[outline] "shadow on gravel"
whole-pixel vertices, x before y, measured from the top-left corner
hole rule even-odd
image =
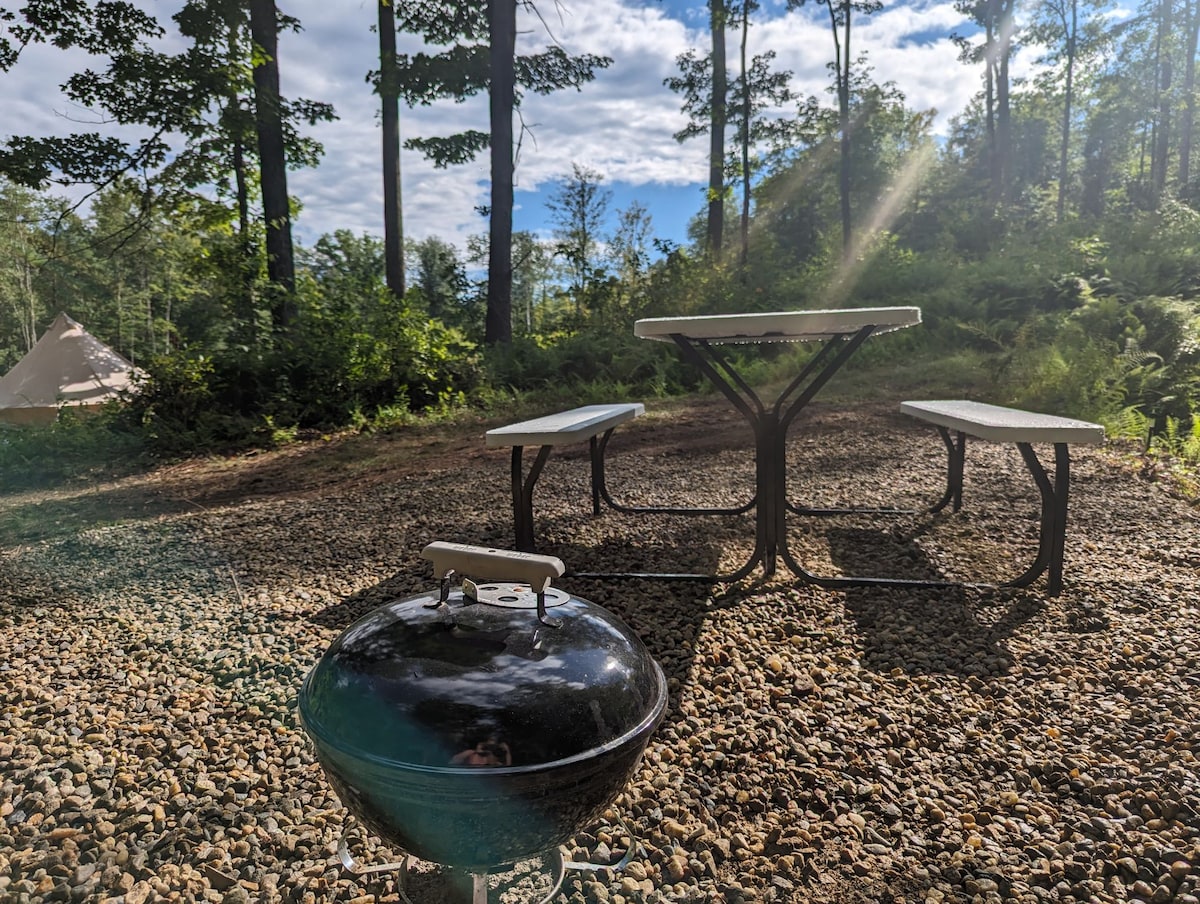
[[[846,590],[846,610],[854,621],[863,646],[865,663],[881,673],[899,669],[908,674],[947,674],[985,678],[1008,674],[1015,658],[1005,642],[1025,622],[1045,608],[1039,591],[949,585],[938,587],[857,587]],[[842,574],[922,580],[943,580],[943,576],[915,545],[905,543],[890,533],[866,529],[830,531],[830,556]]]
[[[114,488],[100,489],[86,487],[74,489],[59,489],[40,496],[15,493],[0,496],[0,518],[5,524],[4,545],[14,545],[68,537],[93,526],[150,519],[194,508],[182,500],[159,495],[151,495],[139,488]]]
[[[380,582],[345,598],[340,602],[313,613],[308,619],[311,623],[340,631],[367,613],[385,603],[415,595],[434,594],[438,592],[439,583],[430,576],[429,568],[403,570]]]
[[[564,588],[619,615],[641,639],[653,657],[660,663],[668,680],[676,679],[682,687],[689,679],[699,635],[704,628],[713,597],[713,583],[695,580],[567,576],[560,581]],[[572,571],[601,574],[623,572],[687,574],[711,574],[719,568],[721,549],[719,542],[696,543],[694,532],[685,536],[686,525],[670,524],[669,518],[666,523],[642,522],[649,528],[631,539],[627,538],[548,544],[545,552],[560,557]],[[668,721],[677,708],[673,706],[668,708]]]

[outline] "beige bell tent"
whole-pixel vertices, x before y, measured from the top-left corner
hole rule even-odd
[[[84,410],[96,408],[132,388],[132,380],[138,372],[130,362],[90,334],[77,322],[61,312],[52,325],[29,351],[0,381],[0,421],[15,424],[45,424],[55,421],[61,406],[81,406]]]

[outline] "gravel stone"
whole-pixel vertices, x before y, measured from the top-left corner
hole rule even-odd
[[[618,612],[644,640],[669,677],[670,708],[632,780],[602,818],[572,841],[571,858],[613,863],[634,845],[625,870],[570,871],[555,902],[772,902],[1010,902],[1195,904],[1200,883],[1200,707],[1200,513],[1120,444],[1074,450],[1064,594],[983,585],[1024,569],[1036,545],[1037,494],[1015,448],[979,442],[968,448],[964,508],[959,514],[789,518],[790,551],[815,572],[954,578],[961,586],[822,589],[787,574],[735,584],[563,578],[563,588]],[[349,875],[335,857],[343,833],[362,864],[395,862],[403,855],[361,828],[335,797],[295,716],[301,680],[339,631],[382,601],[434,589],[419,550],[435,538],[502,547],[512,544],[508,457],[484,450],[481,424],[321,442],[226,461],[192,462],[111,483],[0,494],[0,809],[0,901],[389,903],[402,900],[396,873]],[[551,455],[534,499],[540,549],[583,571],[733,571],[752,551],[753,519],[590,514],[586,443]],[[882,403],[843,407],[819,401],[797,419],[790,446],[791,497],[806,504],[921,507],[940,495],[945,452],[938,438]],[[718,399],[661,407],[614,433],[607,464],[609,490],[624,503],[734,506],[747,499],[755,465],[737,417]],[[445,901],[456,878],[420,863],[409,878],[413,901]],[[538,864],[510,880],[514,889],[549,886]]]

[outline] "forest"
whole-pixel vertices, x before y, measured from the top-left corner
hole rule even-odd
[[[1200,460],[1200,323],[1200,174],[1194,172],[1200,0],[1148,0],[1122,11],[1104,0],[955,0],[969,28],[954,36],[965,68],[947,79],[983,76],[976,97],[944,136],[933,133],[933,113],[910,107],[902,83],[876,80],[870,59],[854,51],[856,31],[883,7],[880,0],[786,0],[818,9],[827,27],[828,91],[799,97],[772,52],[749,57],[746,40],[761,10],[756,0],[709,0],[710,41],[680,56],[670,84],[689,123],[676,137],[708,147],[707,193],[684,244],[655,239],[644,205],[613,212],[603,173],[574,164],[545,207],[545,236],[512,229],[515,128],[523,95],[586,87],[612,59],[567,54],[548,33],[540,53],[518,54],[514,35],[541,21],[528,0],[378,2],[379,68],[371,75],[380,110],[383,235],[336,230],[305,247],[293,240],[287,175],[321,157],[305,128],[334,114],[326,101],[281,96],[275,45],[281,30],[301,27],[270,0],[188,0],[168,23],[123,0],[31,0],[24,7],[0,6],[0,69],[12,71],[31,44],[83,49],[103,64],[72,76],[63,91],[110,122],[144,127],[140,141],[70,130],[53,137],[5,134],[0,145],[0,374],[13,366],[61,310],[140,367],[146,376],[129,401],[86,423],[66,415],[49,431],[0,431],[0,462],[15,469],[118,448],[150,460],[268,446],[305,434],[367,429],[554,398],[578,401],[661,398],[704,388],[668,348],[634,339],[632,323],[641,317],[852,306],[918,305],[925,324],[867,350],[855,366],[949,376],[940,391],[1102,421],[1112,435],[1138,439],[1146,452],[1193,465]],[[409,136],[403,143],[447,167],[487,159],[491,181],[486,231],[461,248],[441,238],[404,239],[399,162],[401,108],[486,95],[489,119],[452,136]],[[424,52],[398,53],[396,34],[421,36]],[[1038,61],[1030,79],[1010,75],[1015,55]],[[768,382],[787,362],[765,360],[751,370]],[[60,196],[62,186],[85,187],[86,204]],[[179,38],[166,53],[157,40],[169,31]]]

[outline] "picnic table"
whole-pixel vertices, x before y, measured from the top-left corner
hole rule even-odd
[[[640,319],[633,330],[639,338],[675,343],[684,358],[699,369],[744,418],[754,441],[756,468],[754,499],[739,509],[670,509],[691,514],[755,510],[755,547],[748,561],[729,575],[696,576],[735,582],[762,566],[765,577],[774,574],[780,557],[794,573],[821,584],[824,580],[806,570],[788,551],[786,541],[786,513],[811,513],[816,511],[791,503],[787,497],[786,444],[792,422],[836,372],[841,369],[869,337],[920,324],[922,315],[918,307],[880,307]],[[822,341],[822,347],[774,399],[765,401],[746,381],[720,347],[731,344],[759,344],[804,341]],[[650,509],[616,506],[629,512]]]
[[[765,578],[776,573],[780,558],[792,573],[815,585],[830,588],[877,585],[932,586],[962,582],[881,576],[819,575],[806,568],[788,549],[787,516],[916,514],[915,509],[813,506],[788,497],[787,440],[795,419],[870,337],[920,324],[922,311],[916,307],[875,307],[641,319],[634,324],[636,337],[672,343],[729,401],[746,422],[755,453],[753,495],[742,504],[725,507],[630,504],[613,499],[606,485],[605,460],[608,443],[616,426],[645,412],[642,405],[628,402],[585,406],[487,431],[488,446],[512,446],[513,507],[517,549],[534,550],[533,488],[553,446],[588,440],[590,449],[593,514],[599,515],[601,501],[617,511],[636,514],[726,515],[755,514],[754,548],[748,559],[731,573],[573,573],[577,576],[693,579],[720,582],[739,581],[761,566]],[[947,450],[946,488],[941,500],[920,511],[934,514],[952,504],[955,512],[961,506],[966,437],[1016,444],[1041,496],[1038,550],[1032,565],[1005,586],[1025,587],[1046,574],[1049,595],[1061,592],[1070,479],[1069,444],[1103,442],[1103,426],[1055,415],[960,399],[902,402],[900,411],[937,427]],[[741,373],[723,346],[815,341],[823,344],[775,398],[764,400]],[[1034,451],[1033,442],[1054,445],[1053,479]],[[539,446],[537,457],[527,474],[522,464],[522,449]]]

